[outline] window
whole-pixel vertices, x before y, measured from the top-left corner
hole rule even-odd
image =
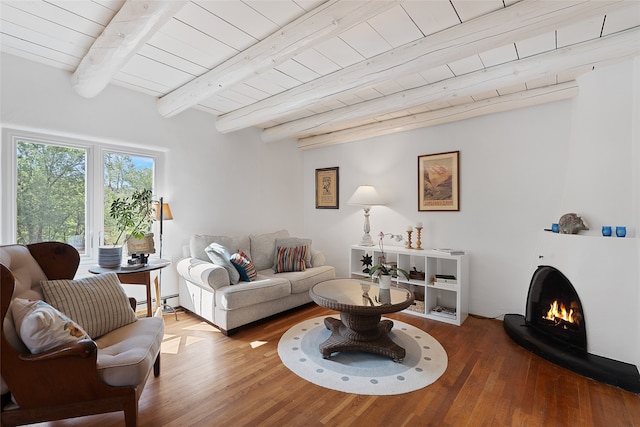
[[[154,159],[149,157],[134,156],[110,152],[105,152],[103,158],[104,182],[104,244],[113,244],[118,237],[118,233],[115,232],[114,222],[109,213],[111,204],[115,199],[130,196],[133,191],[137,189],[153,189],[153,179]]]
[[[17,156],[17,214],[16,241],[20,244],[25,244],[46,241],[63,241],[73,245],[83,254],[85,250],[86,216],[86,176],[87,150],[19,140],[16,147]]]
[[[161,153],[143,149],[133,149],[124,146],[4,129],[0,156],[2,163],[1,181],[2,185],[0,243],[14,243],[25,244],[53,240],[66,242],[77,248],[83,259],[95,261],[97,257],[97,246],[104,243],[109,244],[114,237],[113,222],[109,215],[110,203],[117,197],[129,196],[136,189],[153,189]]]

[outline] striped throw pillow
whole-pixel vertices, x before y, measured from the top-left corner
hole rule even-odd
[[[74,280],[55,280],[41,281],[45,301],[76,322],[83,328],[93,340],[105,334],[137,320],[136,316],[122,287],[116,273],[106,273],[90,277]]]
[[[257,271],[254,265],[249,256],[242,251],[238,251],[238,252],[231,255],[230,260],[237,269],[240,274],[240,280],[248,282],[256,279],[257,275]]]
[[[305,263],[305,258],[308,250],[308,246],[307,246],[277,247],[276,251],[277,253],[276,262],[274,266],[274,270],[276,273],[297,271],[305,271],[306,268]]]

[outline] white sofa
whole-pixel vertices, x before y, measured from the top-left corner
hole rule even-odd
[[[226,336],[241,326],[310,302],[309,289],[317,283],[335,278],[335,269],[331,266],[326,266],[323,253],[316,250],[310,245],[311,258],[305,271],[297,271],[277,273],[273,269],[277,244],[291,239],[286,229],[271,233],[233,236],[192,235],[188,249],[185,246],[185,258],[178,262],[177,269],[180,276],[179,293],[180,305],[185,309],[194,313],[219,328]],[[258,271],[257,280],[232,284],[227,269],[212,262],[204,250],[212,243],[218,243],[234,253],[240,250],[249,256]]]

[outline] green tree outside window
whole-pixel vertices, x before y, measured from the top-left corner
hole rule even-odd
[[[58,241],[73,241],[79,249],[84,249],[84,239],[86,228],[86,212],[85,208],[86,192],[86,150],[22,141],[17,143],[17,173],[18,177],[17,204],[17,243],[24,244],[53,240]]]
[[[80,253],[85,253],[87,238],[87,218],[90,213],[87,204],[87,176],[91,174],[87,169],[88,149],[27,141],[17,141],[16,149],[17,167],[17,208],[16,239],[18,244],[26,244],[47,241],[61,241],[70,243],[78,249]],[[91,198],[104,213],[104,224],[99,231],[103,231],[105,244],[110,244],[118,236],[114,231],[114,223],[108,214],[113,199],[130,196],[135,190],[152,189],[155,163],[154,159],[150,157],[108,152],[103,155],[103,179],[104,187],[103,198],[95,197]]]

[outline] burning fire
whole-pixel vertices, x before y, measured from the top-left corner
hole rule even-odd
[[[547,320],[556,321],[563,320],[570,323],[578,323],[578,319],[574,319],[574,313],[573,309],[567,310],[563,303],[559,304],[556,299],[550,306],[550,308],[546,315],[547,316],[543,318]]]

